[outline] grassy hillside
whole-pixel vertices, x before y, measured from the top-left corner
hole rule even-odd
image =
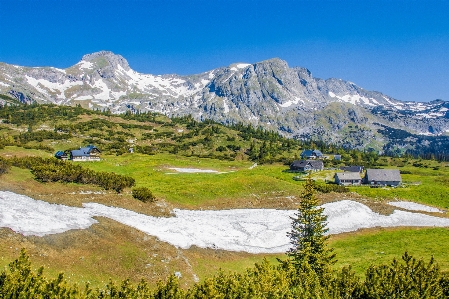
[[[142,203],[132,197],[130,187],[120,193],[105,190],[97,186],[68,183],[42,183],[35,180],[30,170],[12,167],[0,178],[0,190],[7,190],[49,202],[79,207],[85,202],[95,202],[124,208],[149,215],[168,216],[173,208],[201,209],[260,208],[296,209],[301,194],[303,182],[293,180],[295,173],[288,172],[286,163],[298,157],[303,148],[317,145],[282,138],[276,134],[242,126],[226,127],[211,122],[198,123],[189,118],[171,119],[155,114],[114,116],[77,107],[28,106],[0,108],[0,158],[35,156],[51,158],[56,150],[67,150],[91,143],[102,149],[102,161],[77,163],[92,170],[110,172],[132,177],[138,187],[148,187],[156,197],[155,203]],[[273,262],[284,255],[252,255],[247,253],[198,248],[180,249],[111,220],[99,217],[99,223],[85,230],[79,230],[43,237],[25,237],[6,228],[0,228],[0,267],[17,257],[21,247],[27,248],[34,266],[45,265],[47,273],[55,276],[61,271],[67,273],[71,282],[89,282],[102,287],[109,279],[122,280],[129,276],[133,282],[144,278],[153,284],[178,270],[183,274],[181,282],[185,286],[194,284],[196,278],[203,279],[222,268],[226,271],[241,271],[266,257]],[[373,154],[339,149],[326,146],[324,151],[330,153],[342,152],[344,160],[341,164],[355,164],[359,162],[379,167],[398,168],[403,172],[404,187],[398,188],[386,188],[350,187],[350,193],[329,193],[317,194],[322,202],[344,199],[357,200],[386,215],[394,209],[384,203],[391,200],[406,200],[419,202],[445,209],[449,207],[448,164],[440,162],[402,158],[379,157]],[[360,276],[369,263],[387,262],[408,250],[414,256],[428,258],[433,254],[444,270],[449,270],[449,260],[446,256],[448,229],[425,229],[403,228],[399,229],[373,229],[333,236],[330,240],[338,255],[337,268],[351,263]],[[335,170],[328,170],[312,174],[317,181],[331,180]],[[219,173],[178,173],[173,168],[186,168],[214,170]],[[339,166],[337,162],[327,162],[329,166]],[[131,147],[135,153],[128,152]]]

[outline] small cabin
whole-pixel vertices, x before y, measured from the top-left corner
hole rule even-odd
[[[304,171],[322,171],[324,168],[324,163],[320,160],[295,160],[290,166],[290,170],[293,171],[299,171],[297,172]]]
[[[96,147],[92,145],[89,145],[85,147],[81,147],[77,150],[72,150],[70,153],[70,160],[75,161],[100,161],[100,157],[101,151]]]
[[[362,183],[362,179],[360,173],[361,172],[339,172],[341,173],[336,173],[334,176],[335,182],[336,184],[345,186],[352,185],[361,185]]]
[[[67,160],[69,157],[68,153],[65,151],[57,151],[54,156],[56,158],[62,160]]]
[[[395,169],[367,169],[364,179],[364,183],[374,187],[381,186],[399,186],[402,182],[402,178],[399,170]]]
[[[322,159],[323,157],[323,155],[321,151],[316,149],[314,150],[305,150],[301,153],[300,157],[303,159],[308,159],[306,160],[315,159]]]

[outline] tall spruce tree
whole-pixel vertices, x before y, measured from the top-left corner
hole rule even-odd
[[[329,273],[330,267],[336,262],[335,255],[332,248],[328,248],[327,243],[329,236],[324,234],[329,230],[326,228],[327,222],[327,216],[323,214],[324,208],[318,206],[318,201],[315,195],[314,182],[309,176],[305,184],[298,211],[293,218],[292,229],[287,235],[290,239],[291,247],[287,253],[295,267],[300,268],[305,266],[309,267],[317,273],[320,277],[324,278],[325,274]]]

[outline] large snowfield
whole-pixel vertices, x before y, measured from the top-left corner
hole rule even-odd
[[[165,218],[148,216],[121,208],[111,207],[96,203],[85,203],[82,208],[70,207],[56,204],[52,204],[25,196],[5,191],[0,191],[0,227],[5,227],[27,236],[32,235],[39,236],[60,233],[73,229],[84,229],[98,222],[92,217],[99,216],[106,217],[139,230],[181,248],[188,248],[193,245],[204,248],[214,248],[232,251],[243,251],[251,253],[277,253],[284,252],[290,247],[287,233],[291,228],[291,219],[297,211],[293,210],[257,209],[243,209],[207,211],[174,209],[175,217]],[[396,210],[389,216],[381,215],[374,212],[366,206],[354,201],[345,200],[322,205],[325,213],[328,217],[328,226],[330,234],[354,231],[361,228],[408,226],[435,226],[442,227],[449,226],[449,218],[441,218],[418,213]],[[419,208],[415,204],[402,202],[401,207],[413,209]],[[426,206],[419,206],[425,210]]]

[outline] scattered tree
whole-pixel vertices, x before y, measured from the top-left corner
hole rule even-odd
[[[332,248],[327,248],[327,241],[329,237],[324,234],[329,230],[326,228],[327,222],[327,216],[323,214],[324,208],[318,206],[318,201],[315,195],[314,184],[313,180],[309,176],[305,184],[300,204],[297,212],[293,218],[292,229],[287,235],[290,239],[291,247],[288,251],[287,254],[297,268],[301,268],[306,264],[312,268],[320,277],[324,277],[325,273],[329,272],[330,266],[336,262],[335,255]]]

